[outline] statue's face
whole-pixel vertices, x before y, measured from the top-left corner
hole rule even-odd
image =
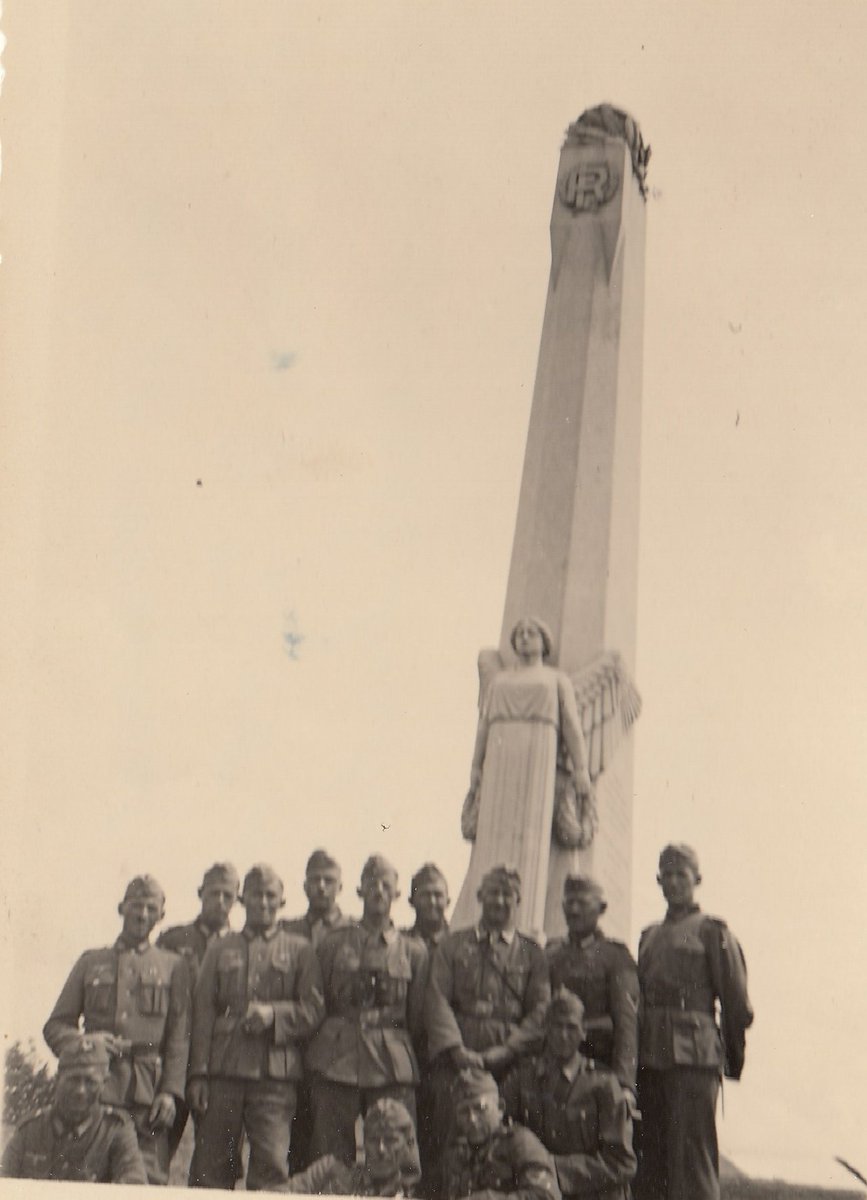
[[[480,1096],[460,1100],[455,1107],[455,1121],[458,1134],[470,1144],[475,1146],[482,1145],[490,1139],[501,1123],[502,1115],[500,1100],[498,1094],[493,1091]]]
[[[311,870],[305,877],[304,890],[312,911],[317,914],[326,914],[332,910],[342,886],[341,873],[338,867],[323,867]]]
[[[544,640],[540,631],[534,622],[528,619],[521,619],[514,628],[512,640],[517,654],[522,657],[542,656],[544,648]]]
[[[595,930],[605,906],[598,894],[587,891],[566,891],[563,901],[563,908],[570,934],[576,937],[581,938],[588,936]]]
[[[697,876],[691,867],[684,863],[668,865],[659,872],[658,880],[667,903],[674,906],[687,906],[693,903],[694,890],[697,885]]]
[[[94,1067],[76,1067],[62,1070],[57,1075],[55,1089],[55,1106],[62,1120],[69,1126],[75,1126],[83,1123],[98,1103],[105,1076],[103,1072]]]

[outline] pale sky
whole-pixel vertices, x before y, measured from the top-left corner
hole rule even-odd
[[[648,199],[637,680],[645,705],[636,729],[633,937],[663,910],[654,880],[658,850],[668,840],[692,841],[703,860],[702,907],[727,919],[746,949],[755,1016],[742,1083],[726,1087],[721,1149],[747,1172],[847,1186],[834,1154],[867,1169],[861,1099],[867,1077],[865,972],[867,704],[864,629],[867,407],[861,322],[867,307],[867,159],[864,152],[866,9],[862,4],[333,3],[200,0],[5,0],[2,222],[2,696],[6,937],[6,1036],[40,1036],[40,1028],[77,953],[113,938],[125,879],[149,870],[166,886],[169,924],[193,917],[201,870],[216,858],[272,861],[286,879],[289,912],[303,910],[302,867],[311,848],[325,844],[343,861],[348,910],[363,859],[375,849],[394,857],[404,882],[425,858],[440,862],[456,896],[469,853],[458,832],[475,731],[477,650],[498,640],[549,267],[548,224],[562,133],[585,107],[608,100],[631,111],[653,148]]]

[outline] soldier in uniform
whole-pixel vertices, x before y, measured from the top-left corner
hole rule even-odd
[[[204,874],[198,894],[201,905],[200,913],[193,922],[164,930],[157,939],[157,946],[180,954],[186,961],[190,980],[191,998],[200,966],[209,945],[216,938],[224,936],[229,930],[229,915],[239,895],[239,876],[232,863],[214,863]],[[185,1101],[178,1100],[176,1117],[169,1134],[169,1154],[173,1157],[181,1140],[188,1118],[188,1110]]]
[[[431,1059],[435,1061],[445,1056],[453,1069],[476,1065],[500,1076],[523,1054],[539,1049],[543,1040],[545,1011],[550,997],[548,967],[541,946],[516,930],[517,909],[520,903],[520,879],[516,871],[500,865],[486,874],[478,891],[482,915],[477,927],[450,933],[440,942],[432,961],[426,1011],[426,1025]]]
[[[558,1200],[561,1195],[552,1159],[538,1139],[530,1130],[519,1125],[506,1126],[503,1121],[503,1103],[496,1080],[487,1072],[477,1067],[467,1067],[458,1074],[454,1087],[455,1109],[454,1130],[445,1151],[443,1173],[444,1182],[443,1193],[447,1200],[490,1200],[493,1193],[501,1193],[517,1200]]]
[[[553,940],[546,947],[553,992],[564,986],[580,998],[584,1006],[586,1037],[585,1051],[588,1056],[611,1069],[633,1100],[635,1096],[638,1042],[638,1006],[639,994],[636,964],[625,944],[606,937],[597,925],[607,906],[601,886],[588,875],[575,874],[567,877],[564,883],[563,908],[569,931],[567,937]]]
[[[449,927],[445,915],[449,902],[448,886],[444,875],[434,863],[428,861],[412,876],[409,898],[409,902],[416,912],[415,924],[405,932],[424,941],[430,955],[448,932]]]
[[[282,927],[289,932],[305,937],[316,949],[330,929],[341,928],[354,923],[354,919],[343,915],[336,899],[342,889],[341,868],[335,859],[324,849],[316,849],[310,856],[306,865],[304,888],[308,901],[308,910],[304,915],[281,922]]]
[[[412,1197],[421,1177],[421,1170],[414,1123],[406,1107],[392,1098],[380,1098],[368,1108],[363,1124],[364,1162],[348,1166],[333,1154],[320,1158],[305,1172],[292,1176],[285,1190],[296,1193],[400,1197]]]
[[[520,879],[516,871],[499,865],[485,875],[478,893],[482,915],[477,927],[449,933],[440,943],[432,959],[426,1009],[426,1024],[429,1057],[433,1065],[431,1083],[434,1100],[435,1145],[443,1146],[449,1138],[454,1114],[453,1080],[457,1071],[468,1066],[486,1069],[501,1078],[520,1056],[540,1050],[544,1034],[544,1014],[551,994],[545,955],[538,943],[516,931],[516,920],[520,897]],[[428,1171],[427,1187],[435,1195],[442,1184],[437,1164],[425,1165]]]
[[[744,1064],[745,1032],[754,1018],[748,998],[745,960],[740,945],[722,920],[704,915],[692,897],[701,879],[696,851],[685,845],[668,845],[661,852],[657,880],[669,907],[664,920],[643,930],[639,946],[638,969],[641,992],[638,1091],[643,1120],[636,1190],[638,1200],[718,1200],[720,1194],[715,1109],[721,1074],[738,1080]],[[720,1027],[715,1020],[716,1003],[720,1005]]]
[[[630,1103],[613,1072],[585,1057],[580,1048],[585,1037],[584,1007],[580,999],[564,987],[554,993],[547,1017],[544,1054],[523,1060],[504,1083],[505,1113],[533,1131],[552,1155],[562,1196],[608,1197],[612,1200],[630,1200],[629,1183],[636,1171]]]
[[[105,1043],[99,1035],[75,1036],[66,1043],[60,1055],[52,1105],[23,1121],[4,1150],[0,1172],[4,1177],[106,1183],[147,1184],[147,1176],[132,1121],[124,1111],[101,1105],[100,1095],[108,1073],[110,1060]]]
[[[316,950],[324,937],[331,929],[342,928],[355,923],[354,919],[343,914],[336,900],[342,889],[342,873],[339,863],[325,849],[315,849],[306,863],[304,890],[308,900],[308,910],[304,915],[282,921],[281,925],[285,930],[308,939]],[[293,1125],[290,1164],[294,1173],[311,1164],[310,1145],[312,1135],[312,1109],[308,1080],[304,1079],[299,1083],[298,1104]]]
[[[247,1190],[274,1188],[287,1180],[291,1124],[296,1104],[296,1085],[302,1075],[302,1043],[317,1029],[323,1017],[322,984],[318,961],[310,943],[279,928],[278,917],[284,902],[282,881],[269,865],[257,864],[246,875],[241,899],[247,913],[242,933],[231,932],[210,945],[201,967],[195,991],[187,1100],[196,1120],[196,1147],[190,1171],[190,1186],[233,1188],[237,1174],[239,1141],[243,1129],[251,1145]]]
[[[448,924],[445,915],[449,902],[448,886],[444,875],[434,863],[426,862],[412,877],[409,902],[416,912],[415,924],[404,932],[423,941],[432,957],[437,946],[448,933]],[[416,1094],[419,1149],[423,1174],[423,1184],[433,1181],[438,1154],[437,1127],[435,1118],[436,1097],[431,1074],[426,1032],[416,1045],[422,1078]]]
[[[76,962],[44,1028],[45,1041],[58,1056],[78,1035],[80,1017],[87,1033],[102,1032],[111,1063],[102,1094],[102,1102],[127,1110],[134,1123],[149,1182],[167,1184],[169,1163],[168,1132],[175,1118],[177,1101],[183,1099],[190,1031],[189,983],[186,965],[179,955],[149,944],[151,933],[164,914],[164,891],[153,877],[146,875],[132,879],[118,908],[123,924],[114,946],[86,951]]]
[[[306,1057],[313,1111],[312,1156],[332,1154],[351,1165],[355,1158],[355,1122],[379,1097],[392,1097],[404,1104],[415,1120],[415,1090],[420,1077],[413,1041],[421,1032],[427,971],[427,952],[423,943],[396,931],[390,916],[392,904],[399,896],[396,869],[383,856],[373,855],[365,863],[358,892],[364,906],[359,924],[328,932],[319,947],[328,1017],[310,1044]]]

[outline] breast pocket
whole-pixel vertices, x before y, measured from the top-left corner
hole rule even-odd
[[[116,966],[113,962],[95,966],[88,973],[85,980],[85,1016],[92,1014],[106,1015],[113,1011],[117,977]]]
[[[573,1104],[567,1104],[567,1121],[569,1126],[570,1140],[575,1143],[574,1147],[577,1152],[592,1150],[596,1148],[598,1141],[598,1118],[595,1105],[591,1104],[586,1101],[580,1101]]]
[[[139,995],[139,1010],[141,1014],[150,1016],[167,1015],[169,1007],[169,986],[162,982],[141,983]]]
[[[385,971],[376,973],[375,996],[375,1004],[379,1007],[401,1003],[405,1000],[411,978],[411,967],[407,958],[401,958],[388,963]]]

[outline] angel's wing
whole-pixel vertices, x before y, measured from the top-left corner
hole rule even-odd
[[[616,652],[604,651],[584,669],[570,676],[575,692],[577,705],[587,749],[589,775],[594,782],[612,761],[620,741],[640,714],[641,698],[620,657]]]
[[[485,699],[493,678],[505,668],[505,664],[498,650],[490,648],[480,650],[478,657],[479,686],[479,710],[482,711]]]

